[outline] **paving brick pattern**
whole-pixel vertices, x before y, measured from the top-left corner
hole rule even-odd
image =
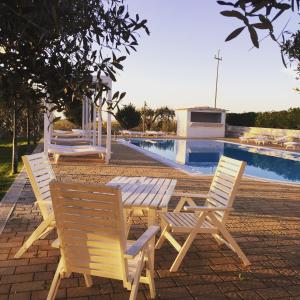
[[[199,235],[188,252],[178,272],[172,274],[168,271],[177,253],[167,242],[155,254],[155,280],[157,291],[157,299],[257,299],[261,300],[272,299],[300,299],[300,188],[277,184],[267,183],[244,179],[235,203],[235,210],[228,221],[228,227],[252,263],[250,267],[244,268],[236,255],[224,246],[219,247],[210,236]],[[30,185],[26,183],[15,209],[0,238],[0,300],[15,299],[45,299],[59,260],[59,251],[50,247],[51,241],[56,237],[54,232],[45,239],[37,241],[21,259],[13,259],[14,254],[41,220],[38,209],[33,206],[34,198]],[[64,161],[54,169],[61,180],[75,180],[101,182],[105,183],[117,175],[152,176],[172,177],[178,179],[177,191],[205,192],[209,186],[210,178],[191,177],[161,164],[121,145],[114,144],[113,149],[113,160],[109,166],[105,166],[94,159],[87,160],[83,163],[77,160]],[[82,275],[74,274],[69,278],[62,280],[56,299],[92,299],[115,300],[129,299],[129,293],[123,289],[121,282],[102,278],[94,278],[93,288],[85,288]],[[131,238],[137,238],[145,228],[144,219],[136,219],[131,234]],[[149,299],[149,294],[146,286],[141,285],[138,299]],[[172,198],[171,207],[175,205],[178,199]],[[182,242],[185,236],[177,235],[178,240]]]

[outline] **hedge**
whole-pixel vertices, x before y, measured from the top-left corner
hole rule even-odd
[[[288,110],[276,111],[266,112],[262,112],[232,113],[228,113],[226,119],[226,124],[236,126],[255,127],[271,128],[294,129],[300,129],[300,108],[291,108]]]

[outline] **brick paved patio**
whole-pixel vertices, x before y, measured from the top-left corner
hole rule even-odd
[[[169,273],[168,269],[176,255],[175,250],[166,243],[156,254],[155,259],[157,299],[300,299],[300,187],[260,182],[244,179],[235,203],[235,211],[229,220],[228,227],[252,263],[251,267],[244,269],[236,255],[224,246],[219,247],[209,236],[198,236],[177,273]],[[50,246],[51,241],[55,238],[55,234],[49,235],[47,239],[36,242],[21,259],[13,259],[14,254],[26,238],[39,223],[41,218],[37,209],[33,207],[34,197],[29,184],[27,182],[16,207],[0,238],[0,300],[13,299],[45,299],[57,265],[59,252]],[[112,164],[105,166],[95,159],[87,159],[83,162],[79,160],[68,160],[55,167],[56,174],[63,180],[75,180],[105,183],[117,175],[151,176],[177,178],[178,182],[176,190],[195,192],[206,192],[211,178],[192,177],[175,170],[121,145],[114,144]],[[123,288],[121,282],[98,278],[94,278],[94,286],[86,289],[82,276],[75,275],[62,281],[57,298],[80,299],[128,299],[128,294]],[[138,237],[144,230],[143,220],[138,219],[130,237]],[[141,285],[139,299],[148,299],[149,295],[145,286]],[[177,199],[173,198],[170,206],[175,205]],[[183,240],[179,234],[178,239]]]

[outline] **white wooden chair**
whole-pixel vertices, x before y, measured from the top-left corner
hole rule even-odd
[[[49,188],[49,184],[51,180],[55,179],[55,175],[52,169],[48,156],[42,152],[37,154],[27,155],[23,156],[22,159],[32,187],[34,194],[36,198],[36,202],[41,212],[43,219],[42,223],[38,226],[35,230],[22,246],[15,255],[15,259],[21,257],[34,242],[39,239],[45,237],[49,233],[55,228],[55,223],[54,216],[52,210],[52,202]]]
[[[47,299],[54,299],[62,277],[68,276],[72,273],[80,273],[86,276],[99,276],[123,281],[123,286],[131,291],[130,300],[136,299],[139,283],[149,284],[151,298],[155,298],[155,289],[153,275],[154,271],[152,267],[151,257],[151,241],[159,230],[159,226],[151,226],[136,242],[127,242],[125,236],[125,225],[123,217],[123,209],[120,189],[103,185],[71,183],[65,183],[53,181],[50,186],[54,212],[56,218],[58,237],[60,242],[61,258],[52,283]],[[145,276],[140,276],[145,266]]]
[[[234,239],[226,228],[226,222],[230,211],[232,211],[233,202],[237,191],[238,186],[246,164],[247,163],[222,156],[220,160],[214,177],[207,195],[195,194],[176,193],[173,195],[182,197],[174,211],[161,213],[162,223],[162,232],[155,249],[159,249],[166,239],[170,242],[179,253],[170,269],[171,272],[176,272],[197,234],[202,233],[212,234],[219,244],[225,244],[237,254],[246,266],[251,264]],[[183,245],[180,245],[171,234],[171,232],[178,233],[186,233],[189,235]],[[197,206],[191,198],[204,198],[206,201],[204,206]],[[181,212],[183,206],[186,211],[193,211],[191,212]],[[190,206],[184,206],[187,201]]]

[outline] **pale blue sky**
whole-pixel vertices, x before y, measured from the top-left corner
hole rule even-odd
[[[216,66],[214,56],[220,48],[223,62],[220,67],[219,98],[217,106],[234,112],[276,110],[300,106],[300,95],[292,90],[298,83],[291,71],[284,68],[281,61],[280,52],[275,43],[268,39],[263,42],[259,50],[254,49],[250,51],[251,43],[246,30],[237,38],[231,42],[224,42],[227,35],[242,24],[229,18],[222,17],[219,13],[222,8],[213,0],[127,0],[129,10],[133,13],[139,13],[142,18],[148,19],[148,25],[151,32],[150,36],[141,35],[137,53],[133,53],[125,62],[125,69],[118,77],[118,81],[113,88],[127,93],[124,103],[132,102],[139,107],[146,101],[152,107],[167,105],[173,108],[187,106],[213,106]],[[287,17],[279,21],[285,22]]]

